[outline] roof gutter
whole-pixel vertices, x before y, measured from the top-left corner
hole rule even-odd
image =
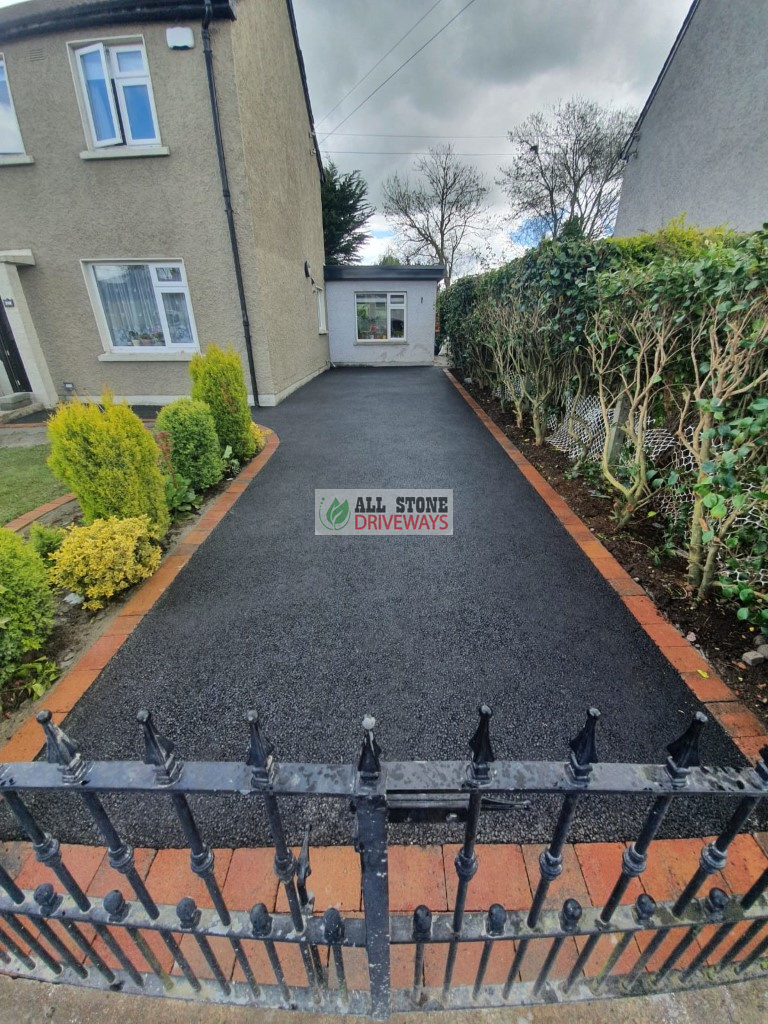
[[[699,5],[700,0],[693,0],[687,14],[668,55],[640,114],[621,152],[620,158],[625,161],[629,158],[631,146],[639,136],[642,124],[652,104],[670,66],[680,46],[696,10]]]
[[[200,0],[87,0],[83,2],[62,7],[52,2],[46,9],[30,12],[25,4],[21,14],[16,15],[15,7],[0,11],[0,42],[8,41],[52,32],[129,23],[142,23],[146,22],[196,20],[200,13]],[[213,17],[217,19],[235,20],[235,0],[212,0]]]
[[[243,326],[243,331],[253,397],[255,406],[259,406],[258,391],[252,341],[237,234],[226,165],[219,109],[216,91],[211,43],[209,27],[213,16],[213,7],[212,0],[204,0],[204,13],[201,29],[212,116],[219,168],[219,172],[233,260]]]

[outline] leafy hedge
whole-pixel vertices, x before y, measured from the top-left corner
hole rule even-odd
[[[651,463],[647,434],[658,427],[672,436],[684,454],[687,515],[667,525],[670,544],[687,548],[691,591],[703,597],[715,585],[721,594],[739,601],[739,617],[768,628],[767,586],[750,586],[747,577],[765,581],[768,563],[768,228],[742,236],[719,228],[704,232],[677,221],[654,235],[594,241],[572,238],[546,242],[513,262],[489,273],[458,281],[439,297],[440,332],[458,372],[495,391],[514,410],[519,426],[529,419],[538,444],[544,443],[549,418],[555,415],[571,433],[570,417],[582,396],[597,396],[605,441],[599,470],[615,497],[619,524],[647,510],[659,488],[680,486],[679,471]],[[625,444],[618,460],[609,440],[617,416]]]

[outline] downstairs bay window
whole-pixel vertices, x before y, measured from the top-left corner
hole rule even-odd
[[[95,262],[85,264],[86,278],[108,351],[126,353],[134,350],[138,358],[145,354],[180,353],[198,350],[197,335],[185,272],[182,262],[144,262],[109,263]]]

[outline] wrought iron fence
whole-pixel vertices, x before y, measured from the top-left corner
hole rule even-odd
[[[250,741],[245,762],[183,762],[145,710],[138,715],[145,746],[144,762],[90,762],[45,711],[37,715],[46,735],[47,762],[0,765],[0,792],[41,862],[53,870],[64,892],[47,883],[25,892],[0,868],[0,971],[25,977],[155,995],[386,1018],[393,1011],[502,1006],[635,995],[768,975],[768,868],[743,895],[732,896],[717,886],[702,894],[707,879],[724,868],[730,844],[768,791],[768,747],[753,769],[701,768],[698,741],[707,717],[699,712],[683,735],[670,745],[665,765],[600,764],[594,734],[600,712],[592,708],[564,763],[496,761],[490,735],[491,710],[482,705],[468,760],[447,762],[385,762],[374,735],[374,719],[364,718],[362,749],[356,766],[278,762],[256,715],[248,713]],[[530,907],[522,911],[494,903],[484,912],[467,912],[467,895],[478,866],[475,848],[482,813],[506,807],[522,794],[555,794],[562,798],[551,841],[540,855],[538,884]],[[274,869],[287,897],[288,913],[271,912],[262,902],[243,913],[228,908],[214,872],[214,854],[199,832],[188,798],[191,794],[228,794],[263,802],[275,849]],[[547,909],[548,889],[563,871],[563,850],[577,805],[597,794],[644,795],[651,804],[637,839],[624,850],[606,905],[590,908],[569,897],[558,911]],[[286,842],[280,808],[283,798],[346,800],[354,817],[356,848],[360,854],[364,916],[343,916],[333,908],[316,915],[307,885],[310,869],[309,833],[297,859]],[[105,793],[165,793],[189,844],[191,870],[204,881],[214,909],[201,909],[187,896],[173,907],[157,904],[135,867],[133,849],[120,834],[101,800]],[[465,821],[464,841],[455,860],[457,887],[453,912],[439,913],[422,904],[412,915],[389,913],[387,821],[391,816],[438,820],[449,814]],[[624,904],[629,884],[644,873],[652,843],[672,802],[718,795],[734,805],[724,832],[702,848],[699,866],[674,902],[657,902],[647,892]],[[59,842],[36,820],[24,796],[42,791],[81,800],[102,835],[111,867],[123,875],[131,894],[114,890],[99,904],[89,899],[63,861]],[[288,976],[285,963],[299,950],[301,981]],[[208,970],[193,969],[188,943],[192,942]],[[348,968],[354,956],[365,961],[365,981]],[[563,944],[570,944],[573,960],[562,968]]]

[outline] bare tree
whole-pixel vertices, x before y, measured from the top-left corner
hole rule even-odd
[[[608,108],[579,96],[532,115],[507,134],[517,149],[513,164],[500,168],[501,176],[498,182],[510,200],[513,216],[522,219],[524,240],[534,244],[546,237],[557,238],[567,224],[578,227],[584,236],[595,239],[611,233],[617,212],[623,168],[620,153],[637,115],[632,110]]]
[[[488,186],[477,169],[458,160],[451,145],[442,145],[429,149],[429,156],[420,158],[414,166],[419,179],[412,183],[407,176],[401,177],[396,173],[388,178],[383,184],[384,212],[395,228],[399,250],[405,263],[435,261],[444,265],[446,286],[450,284],[455,269],[483,234],[487,205]]]

